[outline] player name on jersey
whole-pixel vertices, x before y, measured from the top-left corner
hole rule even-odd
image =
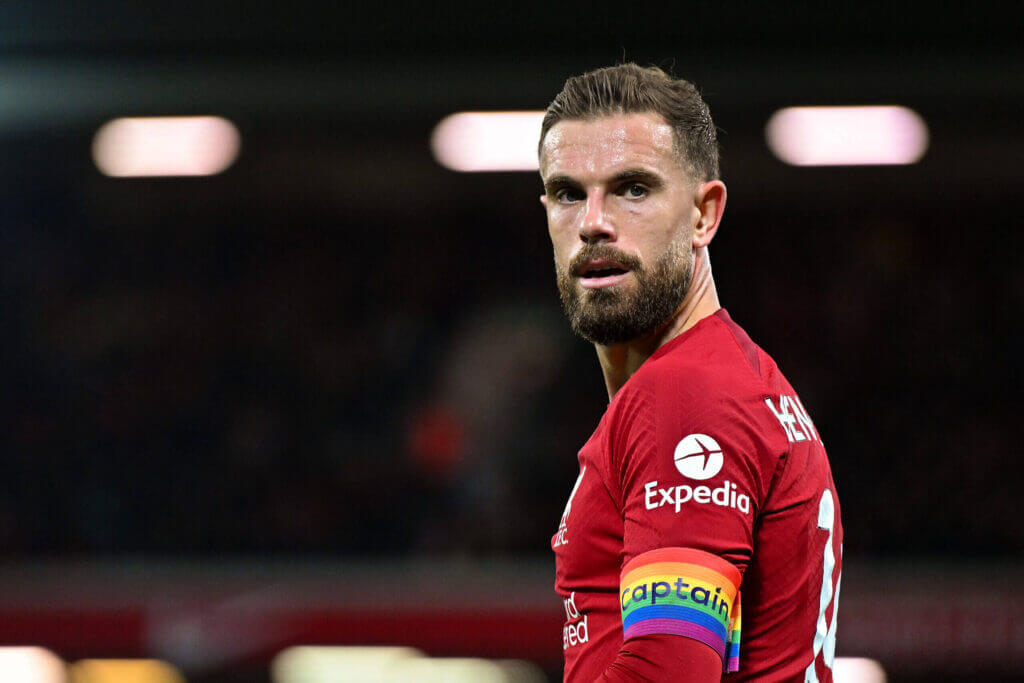
[[[782,426],[790,443],[811,440],[820,440],[816,430],[807,412],[796,395],[780,395],[777,409],[771,398],[765,398],[765,402]]]

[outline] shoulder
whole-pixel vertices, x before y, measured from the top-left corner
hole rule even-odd
[[[653,356],[630,378],[610,408],[614,450],[619,453],[623,464],[633,458],[676,451],[697,438],[699,443],[714,443],[733,453],[753,469],[771,472],[788,447],[785,435],[764,401],[772,394],[769,384],[759,373],[763,370],[770,374],[774,365],[726,315],[714,315],[700,322],[697,333],[671,342]]]
[[[656,404],[684,401],[728,399],[723,409],[735,404],[737,399],[752,398],[759,401],[768,390],[761,373],[762,367],[769,359],[731,319],[725,311],[721,311],[702,320],[692,329],[667,343],[640,367],[623,388],[625,401],[642,399],[646,402]]]

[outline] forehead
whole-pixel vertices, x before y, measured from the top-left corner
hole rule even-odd
[[[540,175],[547,178],[557,174],[581,179],[605,177],[627,169],[644,167],[664,173],[682,170],[676,153],[673,130],[658,113],[616,115],[589,119],[574,119],[561,121],[549,130],[542,147]]]

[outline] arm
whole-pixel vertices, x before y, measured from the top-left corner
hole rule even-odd
[[[675,402],[665,402],[659,394],[639,391],[631,419],[623,422],[615,449],[622,459],[612,471],[620,472],[620,503],[623,516],[623,562],[620,584],[624,644],[603,677],[608,681],[674,680],[693,681],[720,681],[723,671],[736,669],[739,625],[739,587],[753,551],[753,525],[761,478],[754,459],[745,456],[751,446],[735,434],[735,420],[728,410],[707,410],[697,424],[688,424]],[[676,460],[687,457],[695,439],[702,450],[720,455],[696,455],[700,467],[679,467]]]
[[[671,680],[676,683],[704,683],[721,681],[722,663],[717,654],[709,647],[695,640],[673,635],[649,635],[634,638],[624,643],[615,660],[599,679],[600,683],[633,683],[637,681],[656,681],[665,680],[667,672],[671,672]]]
[[[692,548],[666,547],[642,553],[626,563],[622,571],[620,599],[623,618],[623,644],[615,659],[604,675],[606,681],[628,681],[663,680],[667,674],[674,680],[701,682],[719,681],[723,670],[733,671],[737,662],[740,621],[739,595],[740,573],[732,564],[716,555]]]

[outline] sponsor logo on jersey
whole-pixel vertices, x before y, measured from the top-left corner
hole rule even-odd
[[[563,650],[567,649],[572,646],[583,644],[589,642],[588,615],[582,614],[575,604],[575,594],[573,591],[569,597],[563,600],[566,616],[566,623],[563,629]]]
[[[745,514],[750,512],[751,507],[749,495],[743,493],[739,493],[736,484],[728,480],[724,481],[720,487],[712,488],[706,484],[694,487],[687,485],[670,486],[666,488],[659,488],[659,481],[655,480],[645,484],[645,509],[653,510],[666,505],[673,507],[676,513],[680,512],[683,505],[691,501],[697,504],[711,504],[721,507],[736,509]]]
[[[657,480],[645,483],[645,509],[652,510],[665,506],[673,507],[677,514],[686,503],[708,504],[735,509],[745,514],[751,512],[750,496],[739,491],[737,485],[727,479],[718,486],[685,484],[661,488]],[[687,478],[700,481],[708,480],[718,475],[724,466],[725,456],[722,448],[714,438],[705,434],[696,433],[688,435],[678,442],[674,452],[674,460],[677,470]]]
[[[724,462],[724,457],[721,447],[712,437],[704,434],[690,434],[682,439],[677,445],[674,453],[675,465],[681,474],[691,479],[698,480],[707,480],[718,474],[723,466]]]

